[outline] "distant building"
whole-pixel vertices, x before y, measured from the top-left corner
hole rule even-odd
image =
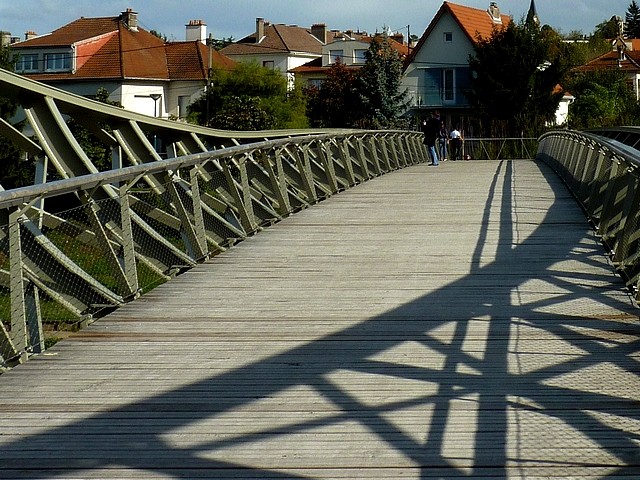
[[[294,77],[291,71],[297,67],[322,56],[322,49],[328,38],[328,33],[325,24],[317,24],[310,28],[269,23],[262,18],[257,18],[255,32],[222,49],[222,53],[237,62],[254,62],[262,66],[276,70],[280,72],[289,79],[290,85],[293,85]]]
[[[297,80],[301,80],[304,84],[319,86],[326,77],[329,69],[338,62],[351,69],[360,69],[366,61],[366,55],[371,43],[378,35],[371,36],[364,32],[345,31],[347,32],[331,32],[327,43],[322,47],[322,56],[290,71],[294,74]],[[388,36],[391,47],[397,51],[401,60],[405,59],[408,54],[408,48],[401,34]]]
[[[581,72],[601,70],[616,70],[624,73],[630,86],[635,93],[637,100],[640,100],[640,39],[625,39],[620,36],[611,42],[612,50],[598,57],[584,65],[576,68],[572,71]]]
[[[168,43],[139,26],[137,13],[129,9],[117,16],[97,18],[80,18],[49,33],[41,36],[29,35],[27,39],[10,45],[13,54],[18,56],[16,71],[29,78],[49,84],[73,93],[89,97],[94,96],[99,88],[104,88],[109,92],[111,101],[117,102],[128,110],[152,116],[181,118],[185,116],[187,106],[200,96],[205,88],[210,67],[231,69],[235,63],[229,58],[205,45],[206,35],[206,24],[199,20],[191,20],[186,27],[187,41]]]
[[[471,106],[463,91],[471,87],[471,74],[469,64],[469,57],[474,54],[474,46],[478,38],[489,39],[492,35],[494,30],[506,27],[511,21],[510,17],[501,13],[496,2],[491,2],[488,9],[484,10],[460,5],[444,1],[408,58],[405,67],[403,85],[409,93],[411,114],[416,117],[426,116],[428,111],[437,109],[453,123],[457,123],[459,119],[470,113]]]

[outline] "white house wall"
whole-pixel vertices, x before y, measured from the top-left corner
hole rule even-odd
[[[194,102],[200,98],[204,92],[205,84],[203,81],[175,81],[171,83],[170,88],[167,94],[167,108],[166,113],[169,117],[178,118],[180,117],[179,107],[180,97],[189,97],[185,104],[188,105]]]
[[[167,117],[167,112],[166,97],[163,84],[155,86],[151,84],[143,85],[125,83],[115,90],[110,97],[111,100],[118,101],[127,110],[150,116]],[[156,103],[151,96],[157,94],[162,95]]]
[[[453,68],[468,66],[469,57],[474,51],[472,43],[449,13],[445,12],[434,27],[416,55],[412,63],[407,67],[403,80],[403,85],[411,96],[413,105],[424,105],[426,96],[424,82],[425,78],[424,71],[429,68],[436,68],[440,69],[449,67]],[[445,32],[452,32],[452,42],[445,42],[444,36]]]
[[[355,58],[354,54],[356,50],[368,50],[371,44],[356,40],[339,40],[330,43],[323,46],[322,63],[323,66],[328,66],[333,63],[330,55],[331,51],[338,50],[343,50],[343,59],[342,63],[346,65],[352,65],[355,63],[354,58]]]

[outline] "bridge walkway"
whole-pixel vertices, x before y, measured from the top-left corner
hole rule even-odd
[[[446,162],[439,167],[415,166],[379,177],[288,218],[92,324],[44,353],[0,376],[0,478],[130,479],[165,478],[264,479],[268,478],[423,479],[638,478],[640,470],[640,328],[636,309],[577,204],[554,174],[536,161]]]

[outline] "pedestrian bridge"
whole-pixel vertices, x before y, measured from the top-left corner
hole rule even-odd
[[[2,357],[8,370],[0,376],[0,478],[219,478],[448,478],[637,478],[640,467],[640,336],[637,306],[638,187],[635,129],[618,129],[596,133],[553,132],[541,138],[536,158],[446,162],[438,167],[427,167],[419,136],[410,132],[328,132],[232,141],[235,146],[142,162],[114,171],[67,175],[67,179],[0,193],[7,223],[3,230],[2,284],[10,300],[3,328]],[[131,118],[108,132],[129,161],[152,149],[152,129],[166,146],[204,145],[211,132],[172,133],[163,121]],[[59,134],[39,136],[31,150],[66,173],[90,164],[50,160],[72,142],[61,121]],[[27,113],[35,125],[47,123],[46,116],[82,108],[59,92],[29,93],[30,102],[43,107]],[[88,325],[44,351],[46,331],[56,321]],[[21,132],[11,131],[16,140],[28,144]]]

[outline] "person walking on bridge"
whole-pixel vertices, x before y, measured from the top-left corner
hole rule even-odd
[[[463,138],[460,130],[457,124],[450,133],[450,152],[452,160],[456,160],[461,159],[462,145]]]
[[[423,129],[424,137],[423,142],[427,147],[432,161],[429,165],[435,166],[439,165],[438,155],[436,151],[436,142],[440,132],[441,122],[439,113],[436,109],[432,114],[430,118],[423,123]]]

